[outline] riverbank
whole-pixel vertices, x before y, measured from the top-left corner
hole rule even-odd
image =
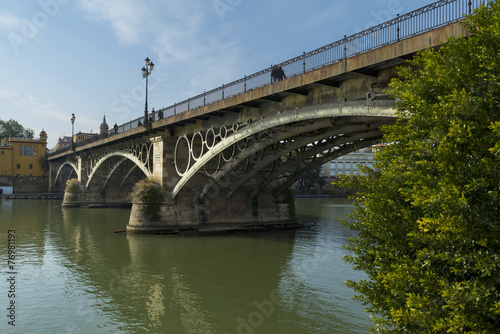
[[[60,199],[62,200],[64,196],[64,193],[29,193],[25,194],[4,194],[0,195],[0,199]]]
[[[61,201],[64,197],[64,193],[33,193],[29,194],[0,194],[0,200],[3,199],[61,199]],[[350,196],[352,194],[342,191],[337,192],[331,192],[311,194],[303,193],[297,193],[293,196],[296,198],[327,198],[336,197],[345,198]],[[107,205],[90,204],[84,207],[110,207]]]

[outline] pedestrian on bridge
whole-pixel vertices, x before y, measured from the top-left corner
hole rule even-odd
[[[285,79],[286,79],[286,76],[284,71],[280,65],[279,68],[277,70],[278,81]]]
[[[284,71],[281,66],[275,65],[272,66],[271,75],[271,80],[273,83],[287,78]]]
[[[273,65],[271,68],[271,82],[273,83],[278,81],[279,73],[278,67],[277,65]]]

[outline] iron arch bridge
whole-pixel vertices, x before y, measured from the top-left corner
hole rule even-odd
[[[463,36],[468,33],[457,21],[483,1],[450,0],[437,2],[280,64],[287,73],[287,79],[271,82],[271,70],[267,69],[169,107],[160,109],[140,123],[137,119],[108,132],[103,131],[99,140],[80,143],[74,148],[55,152],[49,156],[51,185],[57,188],[68,178],[76,177],[78,184],[66,188],[63,205],[74,206],[90,203],[130,202],[127,196],[134,184],[146,177],[162,189],[153,202],[134,200],[127,230],[145,232],[225,229],[229,226],[270,225],[288,225],[295,221],[293,203],[288,190],[292,184],[309,172],[335,158],[382,141],[381,126],[396,122],[396,103],[385,91],[392,79],[398,76],[398,68],[422,49],[440,47],[446,38]]]

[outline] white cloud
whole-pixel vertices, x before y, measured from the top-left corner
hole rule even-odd
[[[3,27],[9,30],[17,29],[18,28],[22,26],[22,21],[18,18],[14,16],[0,13],[0,27]]]
[[[210,89],[223,83],[237,79],[234,75],[234,69],[238,67],[237,63],[240,51],[235,44],[235,36],[231,36],[229,30],[218,30],[219,20],[211,1],[196,0],[180,1],[148,1],[147,5],[141,0],[79,0],[81,7],[89,18],[109,26],[113,31],[120,42],[127,44],[140,44],[149,46],[154,55],[149,57],[157,64],[163,64],[163,67],[181,77],[189,87],[185,87],[186,91],[196,90],[198,94],[204,89]]]
[[[48,103],[40,101],[37,97],[27,94],[15,101],[15,105],[17,110],[23,110],[25,115],[29,115],[33,120],[42,116],[45,124],[47,122],[44,120],[59,121],[63,121],[69,123],[71,118],[71,114],[63,111],[56,106],[52,103]],[[84,116],[78,116],[79,125],[83,127],[95,128],[99,121],[95,119],[88,118]]]
[[[120,41],[125,44],[131,44],[139,42],[144,32],[145,27],[151,14],[149,7],[140,1],[130,0],[79,0],[80,4],[90,19],[108,24],[115,33]]]
[[[16,92],[6,89],[2,90],[0,90],[0,98],[4,98],[7,99],[16,97],[18,94]]]

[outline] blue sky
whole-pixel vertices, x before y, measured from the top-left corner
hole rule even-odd
[[[0,120],[14,119],[37,134],[43,129],[49,134],[49,149],[55,145],[59,137],[71,134],[71,113],[76,115],[75,132],[98,132],[104,113],[111,128],[114,123],[122,124],[143,114],[144,106],[145,82],[140,72],[145,58],[149,57],[156,65],[149,79],[148,109],[166,107],[219,86],[330,43],[384,21],[434,2],[412,0],[247,0],[24,0],[20,1],[2,1],[0,5]]]

